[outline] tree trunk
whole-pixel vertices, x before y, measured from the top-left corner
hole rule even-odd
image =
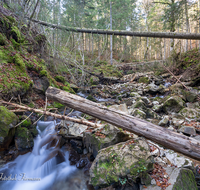
[[[185,3],[185,10],[186,24],[186,32],[189,33],[190,32],[189,29],[190,29],[189,26],[189,22],[188,13],[187,0],[185,0],[184,5]],[[185,49],[186,47],[185,51],[188,51],[188,40],[186,40],[186,44]]]
[[[63,30],[76,32],[85,33],[102,34],[106,35],[106,34],[110,35],[129,36],[149,37],[158,38],[164,38],[183,39],[200,39],[200,34],[192,33],[184,33],[166,32],[135,32],[123,30],[112,30],[94,29],[89,29],[77,28],[73,27],[73,28],[60,25],[53,24],[33,19],[31,21],[48,27],[55,28]]]
[[[74,109],[85,113],[97,118],[108,122],[114,125],[123,129],[144,137],[153,141],[165,147],[181,153],[195,159],[200,160],[200,145],[198,141],[194,139],[159,126],[155,125],[151,123],[135,117],[127,115],[122,112],[117,111],[110,109],[105,106],[93,102],[78,96],[69,93],[53,87],[49,87],[46,92],[46,96],[51,100],[56,101]]]
[[[112,49],[112,33],[110,36],[110,64],[112,65],[113,64],[112,59],[113,59],[113,55],[111,54],[113,54]],[[112,1],[110,1],[110,30],[112,30]]]
[[[37,7],[40,0],[37,0],[37,1],[34,8],[32,13],[29,19],[30,19],[28,25],[28,30],[30,27],[30,22],[31,22],[34,15]]]

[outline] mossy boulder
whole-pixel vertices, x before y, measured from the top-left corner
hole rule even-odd
[[[146,113],[141,110],[137,108],[133,109],[131,109],[129,110],[129,114],[138,118],[145,119],[146,119]]]
[[[31,133],[27,128],[23,127],[18,127],[15,134],[15,145],[18,150],[24,150],[22,149],[32,148],[34,144],[33,139],[33,137]]]
[[[98,153],[98,151],[102,149],[120,142],[126,141],[126,140],[130,139],[129,134],[125,134],[123,131],[116,127],[110,124],[106,124],[103,128],[99,129],[99,128],[97,129],[93,132],[84,132],[83,136],[84,140],[84,143],[87,148],[91,150],[91,153],[96,157]]]
[[[184,101],[178,96],[173,96],[169,98],[164,102],[162,107],[164,111],[165,112],[167,113],[174,112],[178,113],[184,106]]]
[[[139,78],[139,82],[138,80],[139,83],[144,83],[149,84],[149,82],[150,82],[148,77],[143,77]]]
[[[131,180],[135,182],[137,178],[141,178],[146,175],[143,175],[153,169],[153,165],[151,161],[151,155],[149,150],[149,146],[146,141],[142,138],[136,138],[138,139],[130,140],[125,142],[119,143],[113,146],[110,146],[104,149],[100,150],[92,165],[90,169],[90,182],[93,186],[98,187],[106,187],[111,184],[120,182],[123,186],[127,180]],[[149,184],[144,184],[147,185]]]
[[[192,118],[192,119],[197,118],[199,118],[200,116],[199,110],[198,112],[196,109],[188,108],[183,108],[179,113],[185,117]]]
[[[0,148],[8,148],[13,138],[15,130],[14,126],[16,125],[18,121],[18,117],[12,112],[11,112],[6,108],[4,106],[0,106]]]

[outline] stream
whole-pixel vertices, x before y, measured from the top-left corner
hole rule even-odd
[[[12,162],[7,163],[4,167],[0,169],[0,189],[19,190],[23,189],[36,190],[47,190],[60,189],[58,190],[71,189],[75,190],[78,189],[84,190],[88,189],[86,184],[87,176],[85,176],[82,170],[76,168],[76,166],[71,166],[68,159],[69,155],[68,151],[66,151],[64,145],[61,149],[59,148],[60,144],[55,127],[57,123],[54,121],[47,122],[39,121],[37,127],[39,134],[34,140],[34,146],[32,152],[19,156]]]

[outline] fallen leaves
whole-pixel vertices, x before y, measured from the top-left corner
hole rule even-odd
[[[167,181],[169,181],[169,177],[167,173],[166,172],[166,171],[162,166],[157,163],[155,163],[154,166],[154,170],[151,172],[150,173],[151,177],[156,181],[156,185],[160,187],[161,187],[162,190],[164,190],[170,185],[172,185]]]

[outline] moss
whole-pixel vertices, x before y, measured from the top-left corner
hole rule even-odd
[[[58,108],[59,109],[63,107],[64,107],[64,105],[58,102],[54,102],[53,105],[54,108]]]
[[[21,56],[17,53],[18,54],[15,54],[14,58],[15,64],[19,66],[23,72],[24,71],[26,70],[25,64]]]
[[[30,127],[32,123],[31,122],[30,118],[28,118],[28,119],[24,121],[21,125],[21,127],[26,127],[26,128]]]
[[[4,106],[0,106],[0,137],[6,137],[8,134],[11,127],[11,126],[14,127],[14,126],[12,126],[13,121],[15,123],[14,125],[17,123],[18,119],[16,115],[12,112],[11,112],[6,108]]]
[[[0,46],[2,46],[6,45],[6,38],[1,32],[0,34]]]
[[[149,84],[149,80],[148,77],[142,77],[140,78],[139,79],[139,83],[144,83]]]
[[[6,16],[7,19],[12,23],[16,23],[16,19],[14,17],[10,16]]]
[[[47,71],[45,70],[41,70],[40,72],[40,76],[47,76]]]
[[[89,101],[97,102],[97,100],[91,95],[90,95],[85,99],[91,100]]]
[[[16,26],[12,26],[11,28],[11,32],[15,35],[15,41],[18,43],[22,43],[24,40],[21,35],[21,32],[19,30]]]
[[[58,75],[53,78],[58,82],[60,82],[64,84],[65,82],[66,81],[64,77],[60,75]]]
[[[173,190],[187,190],[191,189],[192,190],[196,190],[198,189],[197,186],[194,175],[192,171],[188,169],[181,169],[179,176],[176,180],[175,184],[173,186]]]

